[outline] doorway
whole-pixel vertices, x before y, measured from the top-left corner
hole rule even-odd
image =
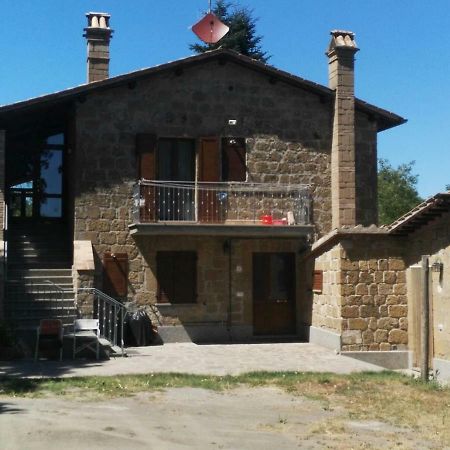
[[[295,278],[295,253],[253,253],[253,326],[255,335],[276,335],[295,334],[296,330],[296,301]]]

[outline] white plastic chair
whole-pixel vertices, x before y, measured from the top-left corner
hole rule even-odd
[[[75,359],[76,354],[86,349],[93,351],[96,355],[96,359],[99,360],[99,335],[100,337],[99,320],[97,319],[77,319],[74,321],[73,342],[73,359]],[[77,348],[77,339],[80,343]]]

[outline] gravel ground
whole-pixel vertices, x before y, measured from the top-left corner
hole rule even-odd
[[[394,427],[380,422],[351,420],[344,409],[326,407],[322,402],[291,394],[274,387],[253,388],[242,387],[219,392],[192,388],[181,388],[141,393],[133,397],[102,400],[82,398],[61,398],[53,397],[33,399],[23,398],[0,397],[0,446],[1,450],[104,449],[145,449],[170,450],[193,449],[239,449],[278,450],[302,448],[307,449],[391,449],[419,449],[435,448],[422,441],[409,429]]]

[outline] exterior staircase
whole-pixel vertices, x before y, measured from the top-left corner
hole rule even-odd
[[[5,289],[5,317],[17,329],[23,329],[36,328],[41,318],[57,318],[62,320],[64,325],[71,325],[76,317],[76,313],[71,265],[71,245],[67,237],[66,229],[60,224],[45,223],[40,225],[22,224],[12,225],[8,234],[7,269],[7,279]]]

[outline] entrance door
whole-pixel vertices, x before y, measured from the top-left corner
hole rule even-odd
[[[294,334],[296,330],[295,307],[295,253],[253,253],[253,318],[254,334],[263,335]]]

